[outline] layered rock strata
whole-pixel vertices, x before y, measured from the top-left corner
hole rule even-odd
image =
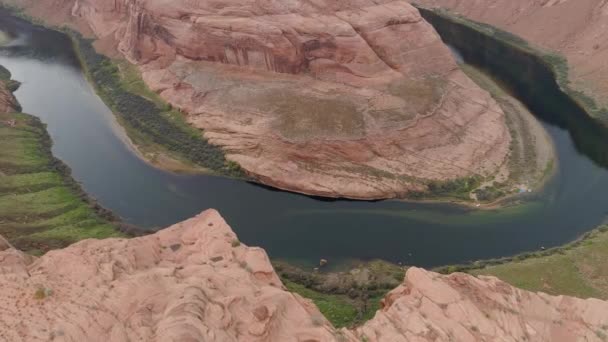
[[[205,130],[205,137],[225,150],[229,159],[238,163],[251,177],[271,186],[314,195],[368,199],[399,197],[413,191],[426,191],[429,181],[446,181],[479,175],[492,177],[506,161],[511,138],[502,111],[493,99],[460,71],[450,53],[431,26],[422,19],[417,10],[404,1],[377,0],[305,1],[121,0],[115,1],[69,0],[29,1],[24,3],[32,15],[44,16],[50,22],[74,21],[81,31],[91,30],[106,51],[110,45],[139,67],[147,84],[175,107],[183,111],[191,124]]]

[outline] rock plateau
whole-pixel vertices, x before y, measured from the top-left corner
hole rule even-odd
[[[224,149],[228,159],[239,163],[246,172],[258,181],[275,187],[314,195],[368,199],[399,197],[409,192],[426,190],[429,181],[445,181],[477,175],[492,176],[506,162],[511,139],[502,110],[490,96],[463,74],[433,28],[423,20],[416,9],[404,1],[376,0],[263,1],[167,0],[2,0],[25,6],[30,14],[56,24],[70,22],[84,33],[88,31],[98,38],[97,46],[109,54],[116,51],[138,66],[148,86],[185,113],[189,123],[204,130],[206,139]]]

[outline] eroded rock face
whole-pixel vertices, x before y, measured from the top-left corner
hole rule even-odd
[[[552,296],[542,293],[533,293],[515,288],[493,277],[475,277],[461,273],[457,273],[446,276],[415,268],[410,268],[402,285],[389,293],[383,300],[383,309],[377,312],[376,316],[356,331],[359,336],[367,336],[369,341],[457,341],[461,342],[490,341],[544,341],[559,342],[582,341],[604,341],[608,333],[608,302],[595,299],[584,300],[565,296]]]
[[[113,46],[141,69],[146,83],[168,101],[185,112],[190,123],[205,130],[205,136],[213,143],[223,147],[229,159],[237,162],[253,177],[264,183],[280,188],[316,195],[367,199],[397,197],[414,190],[425,190],[428,180],[448,180],[476,175],[491,175],[504,163],[508,152],[510,137],[502,111],[488,94],[480,89],[459,70],[449,51],[429,24],[422,19],[417,10],[404,1],[376,0],[265,1],[161,0],[78,0],[30,1],[25,4],[37,16],[57,10],[56,21],[69,17],[92,30],[99,39],[99,46]]]
[[[608,106],[606,98],[608,91],[608,35],[608,2],[604,0],[545,0],[539,1],[517,0],[421,0],[420,4],[447,8],[472,19],[490,24],[520,36],[538,46],[562,53],[568,60],[570,66],[569,75],[575,87],[583,91],[604,106]]]
[[[319,341],[331,339],[333,329],[313,305],[296,295],[286,292],[262,249],[235,245],[236,237],[216,211],[207,211],[194,218],[147,237],[132,239],[87,240],[73,245],[63,250],[53,251],[34,261],[11,248],[0,251],[0,303],[0,341],[279,341]],[[5,243],[0,240],[0,250]]]
[[[532,293],[516,289],[492,277],[475,278],[464,274],[445,276],[415,268],[408,269],[404,283],[388,294],[373,319],[356,329],[334,329],[311,302],[286,291],[262,249],[238,244],[234,233],[216,211],[208,210],[196,217],[149,236],[127,239],[85,240],[62,250],[52,251],[38,259],[22,254],[0,237],[0,341],[32,341],[247,341],[306,342],[323,341],[549,341],[553,342],[602,341],[608,329],[608,302],[592,299],[586,300]]]
[[[0,80],[0,113],[9,113],[14,112],[19,110],[19,105],[16,99],[10,89],[8,89],[6,82]]]

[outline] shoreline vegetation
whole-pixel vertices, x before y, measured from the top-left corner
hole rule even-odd
[[[106,105],[111,108],[130,138],[136,145],[139,151],[149,151],[152,143],[152,150],[156,147],[157,152],[142,152],[145,161],[152,154],[158,154],[158,148],[166,149],[173,155],[177,155],[176,160],[187,163],[192,166],[190,170],[208,170],[212,174],[241,179],[248,179],[244,173],[237,164],[226,159],[223,151],[218,147],[211,144],[205,139],[200,131],[189,126],[183,119],[181,113],[175,111],[172,107],[153,95],[136,75],[137,71],[130,71],[131,79],[130,86],[125,84],[125,70],[129,70],[127,66],[118,67],[116,62],[96,51],[93,45],[94,40],[85,38],[78,32],[64,28],[62,31],[71,37],[85,73]],[[142,95],[143,92],[147,92],[146,96]]]
[[[14,246],[31,254],[40,255],[51,249],[61,248],[83,239],[94,238],[122,237],[128,234],[135,235],[136,231],[125,225],[121,224],[120,220],[89,197],[72,177],[69,167],[53,156],[51,150],[52,142],[44,124],[36,117],[19,112],[19,107],[14,112],[0,113],[0,139],[3,147],[0,153],[0,234],[9,240]],[[10,79],[10,72],[0,65],[0,87],[4,87],[12,93],[17,87],[17,82]]]

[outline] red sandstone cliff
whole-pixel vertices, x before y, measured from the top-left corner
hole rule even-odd
[[[562,53],[568,60],[570,67],[570,78],[576,88],[583,91],[604,106],[608,106],[608,60],[608,0],[544,0],[540,1],[518,0],[420,0],[420,4],[447,8],[472,19],[490,24],[520,36],[538,46]]]
[[[16,111],[18,111],[19,105],[11,90],[7,86],[7,81],[0,80],[0,113],[10,113]]]
[[[402,285],[389,293],[373,319],[353,330],[335,330],[311,302],[285,290],[262,249],[235,244],[236,236],[216,211],[209,210],[196,217],[146,237],[127,239],[85,240],[62,250],[52,251],[40,258],[31,257],[14,249],[0,237],[0,341],[7,341],[180,341],[308,341],[549,341],[553,342],[602,341],[608,332],[608,302],[591,299],[586,300],[521,291],[491,277],[476,278],[463,274],[444,276],[414,268],[409,269]]]
[[[505,163],[511,138],[502,111],[492,98],[461,72],[436,33],[407,2],[385,0],[295,1],[133,0],[72,0],[12,1],[27,7],[32,14],[57,23],[73,20],[81,30],[91,30],[100,40],[100,46],[114,46],[128,59],[139,66],[146,83],[168,101],[185,112],[190,124],[205,130],[205,135],[212,143],[222,146],[230,159],[237,162],[253,177],[272,186],[315,195],[368,199],[400,196],[412,190],[424,190],[428,180],[447,180],[475,175],[493,175]]]

